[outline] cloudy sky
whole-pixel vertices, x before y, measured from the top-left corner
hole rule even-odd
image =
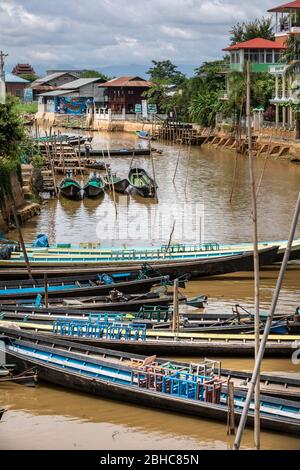
[[[0,0],[0,48],[9,54],[7,69],[18,62],[30,62],[40,71],[50,68],[68,67],[101,69],[108,66],[136,64],[141,65],[149,64],[152,59],[170,59],[177,64],[197,66],[204,61],[222,56],[221,49],[228,44],[228,31],[233,24],[265,15],[267,9],[282,3],[278,0],[126,0]]]

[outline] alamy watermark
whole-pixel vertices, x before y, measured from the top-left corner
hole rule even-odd
[[[132,204],[127,196],[123,196],[119,198],[117,217],[112,206],[104,208],[100,204],[97,214],[98,221],[96,229],[97,238],[101,240],[105,240],[112,237],[116,240],[125,242],[137,240],[138,241],[161,242],[168,243],[169,240],[173,241],[184,240],[185,243],[196,244],[202,243],[204,239],[204,205],[200,203],[176,203],[172,204],[162,203],[160,205],[152,204],[143,205],[139,204]]]

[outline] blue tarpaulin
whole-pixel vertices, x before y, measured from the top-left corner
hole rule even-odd
[[[42,248],[49,247],[49,245],[48,236],[44,234],[38,234],[34,242],[33,243],[33,247],[38,247]]]

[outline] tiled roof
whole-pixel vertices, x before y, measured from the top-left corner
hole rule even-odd
[[[246,49],[277,49],[281,50],[286,48],[286,46],[282,43],[280,43],[276,41],[267,40],[262,38],[256,38],[251,40],[235,44],[224,49],[222,50],[227,51]]]
[[[300,9],[300,0],[295,0],[297,1],[290,2],[268,10],[268,12],[289,12],[289,10],[294,9]]]
[[[105,83],[100,84],[99,87],[106,87],[104,88],[111,87],[141,87],[150,88],[152,85],[152,83],[137,76],[123,76],[116,78],[109,81]]]

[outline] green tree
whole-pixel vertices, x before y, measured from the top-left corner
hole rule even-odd
[[[22,152],[22,145],[26,139],[26,135],[24,125],[19,113],[16,107],[19,101],[10,95],[7,95],[5,104],[0,104],[0,158],[19,159]]]
[[[16,107],[17,100],[10,95],[7,95],[5,104],[0,104],[0,205],[3,205],[5,196],[11,193],[11,182],[10,175],[16,171],[21,181],[20,160],[23,153],[27,140],[24,124]]]
[[[189,113],[191,118],[193,122],[196,122],[204,126],[213,126],[215,122],[216,114],[222,110],[223,104],[220,99],[220,92],[211,90],[205,89],[193,96],[189,108]]]
[[[22,75],[18,75],[22,78],[29,81],[31,83],[38,79],[38,76],[34,74],[20,74]]]
[[[109,77],[102,73],[94,70],[89,70],[85,71],[80,74],[80,78],[101,78],[103,82],[104,83],[110,80],[110,77]]]
[[[183,73],[179,71],[177,66],[173,64],[170,60],[158,61],[152,60],[153,66],[146,73],[150,76],[150,80],[155,83],[159,83],[172,84],[179,86],[183,85],[186,79],[186,77]]]
[[[231,45],[242,42],[257,38],[262,38],[270,40],[274,40],[275,36],[274,35],[272,24],[272,18],[263,18],[261,19],[257,18],[253,21],[248,22],[238,23],[232,27],[230,31],[231,37],[230,36]]]

